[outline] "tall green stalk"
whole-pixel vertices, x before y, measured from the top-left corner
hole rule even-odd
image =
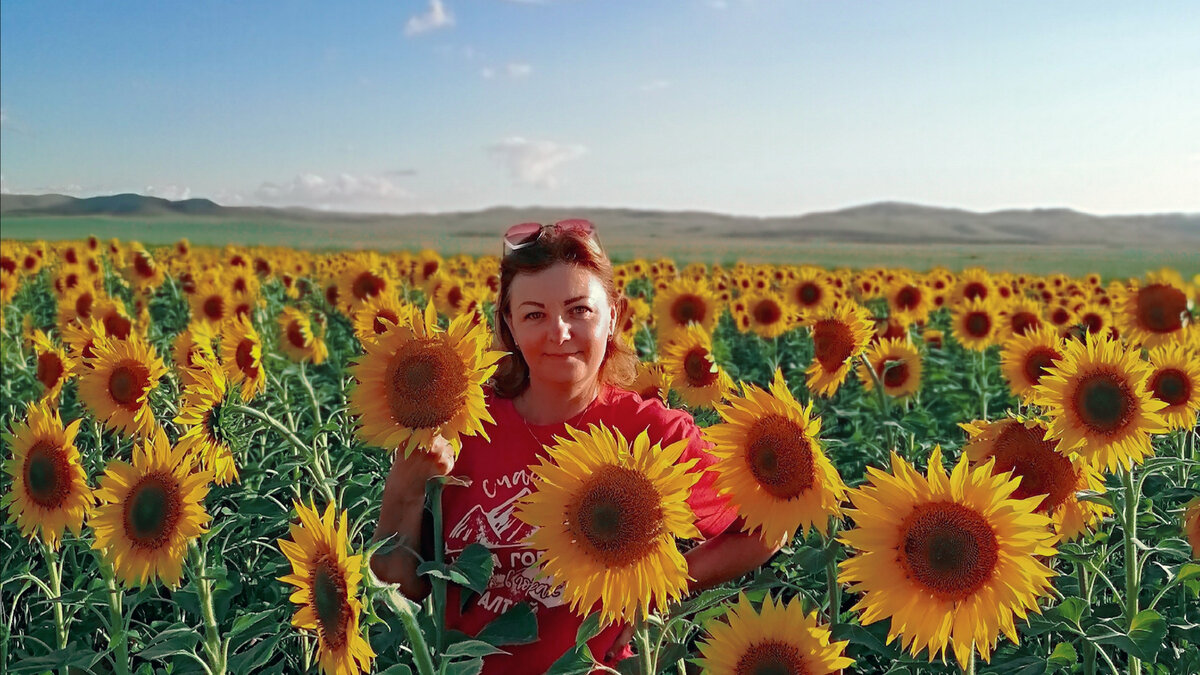
[[[61,600],[61,568],[57,552],[43,541],[42,546],[49,573],[50,600],[52,601],[56,629],[57,645],[60,650],[66,650],[68,633],[64,619],[63,606]],[[65,675],[68,669],[64,666],[61,671]]]
[[[1137,535],[1137,509],[1140,496],[1137,492],[1138,483],[1133,478],[1133,468],[1131,467],[1121,474],[1125,490],[1124,517],[1124,527],[1125,603],[1127,627],[1131,628],[1134,620],[1139,610],[1140,574],[1135,543]],[[1141,664],[1138,658],[1130,654],[1128,671],[1130,675],[1141,675]]]
[[[433,478],[427,486],[428,504],[432,513],[433,527],[433,551],[435,561],[440,568],[444,563],[443,521],[442,506],[442,495],[444,484],[440,478]],[[439,627],[435,640],[436,649],[440,654],[445,646],[445,638],[444,623],[445,619],[447,587],[446,580],[438,576],[431,576],[430,580],[434,611],[435,625]]]
[[[206,544],[197,544],[193,540],[192,546],[197,562],[197,567],[195,579],[204,625],[204,649],[207,656],[211,675],[224,675],[226,668],[227,644],[223,643],[220,636],[214,612],[211,579],[207,576],[206,561]]]
[[[828,525],[828,534],[826,538],[826,562],[827,590],[829,606],[828,618],[830,631],[835,630],[840,621],[840,613],[842,596],[841,589],[837,576],[837,554],[839,545],[836,538],[839,522],[836,517],[830,515]]]
[[[884,389],[884,385],[879,375],[872,366],[865,355],[860,355],[859,358],[861,364],[868,374],[873,383],[875,392],[880,405],[882,414],[885,421],[890,421],[891,417],[890,412],[890,404],[889,397]],[[890,425],[885,425],[885,433],[887,444],[886,452],[891,452],[894,448],[893,427]]]
[[[282,423],[269,414],[245,405],[233,404],[227,404],[228,409],[260,420],[279,433],[308,459],[310,468],[321,492],[329,504],[336,501],[332,490],[329,486],[326,475],[318,454],[314,448],[307,445]]]
[[[1092,603],[1092,587],[1089,581],[1086,566],[1081,562],[1076,562],[1075,564],[1080,596],[1089,607]],[[1083,661],[1084,675],[1095,675],[1097,666],[1096,646],[1089,638],[1082,641],[1083,647]]]
[[[106,584],[109,602],[110,644],[113,653],[114,671],[119,675],[130,675],[130,658],[128,646],[128,635],[125,629],[125,625],[123,609],[123,592],[117,585],[112,567],[107,561],[100,560],[100,565]]]

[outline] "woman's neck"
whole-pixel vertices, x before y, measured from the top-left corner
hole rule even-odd
[[[599,394],[601,386],[598,381],[582,384],[571,384],[563,386],[546,385],[531,381],[526,390],[513,399],[514,407],[529,425],[548,425],[566,422],[580,415],[593,401]]]

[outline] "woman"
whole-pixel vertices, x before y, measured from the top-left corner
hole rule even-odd
[[[585,429],[589,423],[607,425],[631,439],[644,430],[662,446],[685,439],[690,442],[680,461],[698,458],[694,471],[703,471],[715,461],[689,413],[665,408],[657,398],[647,401],[620,387],[632,381],[638,357],[618,339],[618,322],[624,303],[613,283],[612,268],[589,222],[574,220],[544,226],[533,223],[515,226],[506,233],[496,314],[497,348],[510,353],[502,362],[487,392],[488,408],[496,423],[484,427],[491,441],[466,436],[456,464],[450,444],[439,438],[429,452],[397,457],[386,481],[376,540],[394,536],[405,545],[371,559],[371,570],[382,580],[398,584],[409,598],[420,599],[429,592],[428,583],[416,574],[415,542],[430,541],[430,523],[422,518],[427,479],[452,472],[472,479],[470,486],[447,486],[443,493],[443,541],[450,560],[469,543],[479,542],[491,549],[496,564],[489,588],[461,611],[456,587],[448,593],[446,625],[472,635],[517,602],[528,602],[538,616],[539,640],[532,644],[504,648],[512,653],[485,658],[484,673],[541,673],[572,646],[582,618],[572,614],[558,592],[536,576],[537,553],[520,544],[531,530],[513,515],[515,503],[532,489],[529,465],[569,426]],[[766,562],[777,549],[739,531],[735,509],[712,489],[713,473],[700,478],[688,500],[705,541],[687,552],[691,593],[734,579]],[[630,655],[631,626],[613,625],[588,642],[593,654],[610,666]]]

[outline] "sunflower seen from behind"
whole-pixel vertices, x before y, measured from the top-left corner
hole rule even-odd
[[[864,352],[874,333],[874,329],[869,312],[858,303],[846,302],[825,313],[815,315],[811,327],[814,350],[813,360],[806,371],[806,385],[815,394],[828,397],[833,395],[844,381],[851,368],[852,361]]]
[[[675,340],[663,345],[661,362],[663,370],[671,383],[671,388],[677,391],[685,404],[694,408],[711,407],[721,400],[733,385],[731,378],[716,362],[713,352],[711,335],[698,325],[690,325],[679,334]]]
[[[358,383],[348,398],[351,411],[359,417],[359,437],[370,444],[389,449],[403,447],[406,457],[413,449],[428,447],[435,435],[442,435],[457,449],[461,447],[459,435],[486,435],[482,424],[495,421],[487,410],[482,386],[495,371],[502,352],[487,349],[488,337],[485,327],[475,324],[467,314],[454,319],[445,332],[438,327],[436,312],[431,302],[422,315],[413,317],[413,322],[392,327],[377,339],[364,343],[365,354],[350,369]]]
[[[1034,512],[1042,498],[1012,499],[1020,481],[1005,475],[993,475],[991,463],[972,469],[963,455],[950,475],[946,474],[939,446],[932,454],[926,477],[893,451],[891,473],[868,466],[868,483],[849,492],[852,507],[846,513],[856,525],[840,539],[856,553],[840,564],[839,582],[850,583],[850,592],[864,594],[854,607],[863,625],[890,618],[887,643],[900,637],[902,646],[914,656],[927,648],[930,661],[950,648],[961,665],[966,666],[974,649],[988,662],[1001,631],[1015,643],[1019,641],[1013,618],[1025,619],[1030,611],[1039,612],[1038,597],[1049,593],[1053,571],[1037,558],[1055,555],[1049,517]]]
[[[524,544],[543,553],[539,561],[543,571],[563,587],[563,596],[577,615],[586,616],[598,609],[603,626],[621,620],[631,622],[680,599],[687,590],[688,565],[676,546],[675,538],[698,538],[694,514],[686,500],[702,473],[688,471],[697,460],[679,461],[689,442],[683,440],[664,447],[651,443],[645,430],[630,442],[618,431],[590,424],[587,431],[567,427],[567,437],[559,437],[530,469],[533,475],[533,492],[520,499],[516,512],[517,518],[536,529]]]
[[[108,463],[96,494],[101,503],[91,521],[95,534],[94,548],[102,551],[104,557],[112,566],[118,578],[128,585],[142,586],[159,579],[170,587],[178,586],[182,575],[182,565],[188,543],[206,531],[210,518],[203,504],[212,475],[208,472],[194,471],[183,448],[171,444],[159,428],[152,436],[135,445],[132,464],[116,459]]]
[[[1159,412],[1167,405],[1149,394],[1146,386],[1152,367],[1140,358],[1137,352],[1108,337],[1088,334],[1083,342],[1070,340],[1064,344],[1063,357],[1048,371],[1035,388],[1035,402],[1047,410],[1050,421],[1048,438],[1058,439],[1065,450],[1078,452],[1086,461],[1099,470],[1113,472],[1140,463],[1153,452],[1150,434],[1166,432],[1166,426]]]
[[[315,507],[293,502],[300,522],[290,526],[291,539],[278,539],[278,545],[292,566],[292,572],[278,580],[296,587],[289,600],[299,606],[291,622],[294,627],[315,631],[318,638],[318,658],[325,675],[351,675],[370,671],[371,661],[376,655],[361,634],[359,620],[362,607],[358,597],[358,587],[362,580],[362,555],[350,555],[346,511],[336,512],[331,502],[320,516]]]
[[[743,383],[741,396],[732,397],[728,403],[716,407],[723,422],[703,429],[703,436],[713,444],[712,453],[719,461],[709,469],[718,473],[714,486],[720,492],[728,495],[745,521],[745,530],[758,533],[766,543],[788,542],[798,528],[806,534],[814,528],[825,534],[830,516],[840,517],[840,504],[845,498],[847,489],[832,463],[823,452],[819,440],[820,420],[812,415],[812,403],[803,408],[793,397],[780,371],[776,371],[769,391]]]
[[[705,625],[706,638],[697,644],[700,656],[699,665],[707,675],[782,674],[826,675],[854,665],[854,660],[844,655],[848,641],[832,642],[830,629],[818,622],[816,611],[805,614],[798,594],[789,604],[768,594],[763,600],[761,610],[756,611],[744,593],[739,593],[738,601],[723,617],[711,619]]]
[[[83,523],[94,501],[75,441],[82,419],[65,426],[55,406],[43,401],[30,406],[24,421],[14,421],[10,431],[2,435],[5,444],[13,455],[4,462],[4,469],[12,481],[10,489],[0,502],[0,507],[7,508],[10,522],[15,522],[22,535],[40,539],[52,550],[57,550],[65,530],[70,529],[76,536],[80,535]]]
[[[110,338],[97,338],[91,346],[93,356],[84,360],[85,367],[80,370],[79,396],[91,412],[109,428],[120,433],[144,437],[150,436],[158,426],[149,401],[150,395],[159,385],[161,379],[166,373],[166,368],[152,346],[136,337],[129,340],[118,340]]]
[[[1005,418],[990,422],[980,420],[959,425],[971,436],[963,451],[974,468],[992,461],[993,474],[1004,474],[1010,472],[1021,484],[1012,494],[1013,499],[1023,499],[1038,495],[1044,496],[1034,512],[1050,516],[1055,531],[1063,541],[1073,540],[1114,511],[1110,508],[1092,501],[1078,500],[1077,493],[1085,490],[1103,494],[1105,489],[1102,475],[1084,462],[1078,462],[1075,453],[1061,452],[1058,441],[1045,439],[1047,430],[1045,423],[1033,419]]]
[[[917,393],[920,388],[923,367],[920,354],[912,344],[901,338],[891,338],[876,341],[865,353],[864,358],[867,365],[860,364],[857,369],[858,375],[867,391],[874,391],[876,378],[881,383],[885,394],[895,398],[906,398]],[[870,372],[874,370],[874,378]]]

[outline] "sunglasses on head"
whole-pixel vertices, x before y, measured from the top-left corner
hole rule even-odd
[[[558,233],[577,233],[587,236],[596,237],[596,229],[593,223],[584,219],[569,219],[546,225],[534,222],[520,223],[509,228],[504,235],[504,256],[512,252],[532,245],[539,241],[545,232],[552,229]]]

